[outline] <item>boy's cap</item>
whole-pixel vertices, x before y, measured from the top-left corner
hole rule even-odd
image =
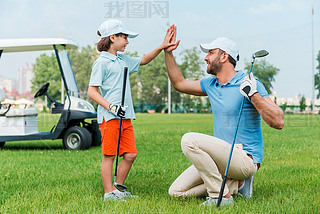
[[[236,43],[229,39],[224,37],[220,37],[210,43],[206,44],[200,44],[200,46],[203,52],[207,53],[212,49],[216,49],[218,48],[224,51],[230,55],[235,61],[239,61],[239,50],[236,44]]]
[[[128,30],[126,26],[122,23],[122,21],[114,19],[109,19],[101,24],[98,29],[101,35],[101,38],[103,38],[116,34],[120,33],[127,34],[128,36],[128,38],[135,38],[139,34]]]

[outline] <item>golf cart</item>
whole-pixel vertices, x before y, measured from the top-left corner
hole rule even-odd
[[[74,42],[61,38],[53,38],[51,39],[6,39],[0,40],[0,60],[3,53],[31,51],[35,51],[54,50],[66,92],[66,98],[64,104],[56,101],[47,93],[50,83],[45,83],[38,91],[34,97],[46,96],[52,102],[51,111],[52,114],[61,114],[60,118],[57,124],[53,126],[49,132],[39,132],[38,129],[37,117],[38,113],[35,108],[15,108],[10,104],[5,107],[1,103],[0,97],[0,148],[4,147],[5,142],[12,141],[23,141],[53,139],[62,139],[64,148],[72,150],[79,149],[88,149],[92,146],[101,146],[101,135],[96,118],[97,114],[93,106],[88,102],[79,97],[79,91],[67,52],[67,48],[76,48],[77,46]],[[93,118],[90,122],[84,120]]]

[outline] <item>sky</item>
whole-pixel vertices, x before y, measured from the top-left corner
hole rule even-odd
[[[275,0],[261,1],[243,0],[239,1],[235,0],[218,1],[214,0],[194,1],[185,0],[153,1],[148,0],[120,1],[93,0],[0,0],[0,39],[21,38],[47,38],[62,37],[73,40],[80,48],[89,45],[94,45],[99,38],[96,33],[97,29],[102,22],[110,18],[122,20],[129,29],[139,33],[138,37],[130,39],[126,51],[131,52],[137,51],[140,57],[151,51],[162,43],[168,24],[175,24],[178,29],[177,38],[181,40],[180,44],[174,55],[179,59],[179,55],[183,50],[195,47],[200,51],[199,43],[209,43],[218,37],[225,36],[235,41],[240,51],[240,60],[236,69],[244,69],[245,62],[249,62],[253,53],[258,50],[265,49],[271,53],[265,59],[280,70],[273,84],[273,89],[278,97],[312,96],[312,62],[315,68],[319,64],[315,59],[319,52],[320,48],[320,1],[312,0]],[[29,53],[17,53],[3,54],[0,61],[0,76],[8,78],[15,78],[19,68],[30,62],[34,63],[41,52],[31,52]],[[313,17],[314,41],[314,61],[312,57],[312,19]],[[202,65],[204,73],[207,65]],[[206,54],[202,53],[200,58],[204,58]],[[312,4],[314,9],[314,15],[312,16]]]

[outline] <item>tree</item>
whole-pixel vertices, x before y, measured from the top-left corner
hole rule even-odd
[[[92,47],[88,45],[87,47],[83,47],[81,50],[77,49],[68,50],[71,63],[74,72],[78,87],[80,95],[80,97],[89,101],[91,101],[88,96],[87,93],[90,78],[92,70],[92,66],[95,60],[98,58],[99,54],[96,49],[95,47]]]
[[[31,82],[32,82],[32,92],[35,93],[45,82],[50,82],[50,86],[48,92],[55,100],[60,100],[61,96],[61,74],[58,65],[56,57],[54,53],[52,53],[51,56],[44,54],[40,55],[36,60],[33,72],[34,72],[34,77]],[[92,102],[92,100],[88,98],[87,93],[88,86],[91,73],[92,69],[92,65],[97,58],[99,54],[94,47],[87,46],[82,48],[81,50],[77,49],[72,49],[68,50],[69,57],[71,62],[72,68],[74,72],[78,87],[81,98],[88,100]]]
[[[303,95],[300,100],[299,103],[300,104],[299,107],[301,112],[303,112],[305,109],[307,105],[306,104],[306,98],[303,96],[305,95]]]
[[[286,110],[288,106],[286,102],[281,105],[279,106],[285,113],[285,109]]]
[[[168,77],[165,65],[164,55],[163,52],[147,65],[139,67],[139,71],[130,75],[130,83],[133,102],[136,107],[139,106],[143,111],[146,104],[154,106],[158,112],[165,107],[168,101]],[[59,68],[54,53],[50,56],[43,54],[37,60],[37,62],[34,68],[34,77],[32,81],[33,87],[33,92],[36,92],[45,82],[50,82],[49,94],[56,100],[60,100],[61,88],[61,78]],[[88,46],[81,49],[82,50],[76,49],[68,50],[69,56],[80,93],[80,97],[93,102],[87,95],[87,91],[92,69],[92,65],[99,55],[99,54],[94,47]],[[205,75],[201,67],[203,63],[199,57],[200,53],[194,48],[185,50],[181,53],[182,59],[182,63],[178,65],[185,78],[194,80],[199,79]],[[171,98],[172,104],[194,106],[194,102],[201,104],[196,100],[192,101],[190,96],[181,93],[175,90],[171,90]],[[137,57],[139,55],[136,53],[125,53],[129,55]]]
[[[315,90],[317,90],[318,91],[317,98],[320,98],[320,50],[317,57],[318,65],[316,68],[318,71],[318,73],[316,73],[314,78],[316,79],[314,79],[315,83],[314,81],[315,85]]]
[[[275,67],[266,61],[267,60],[262,59],[255,63],[253,67],[253,72],[256,77],[262,82],[266,89],[269,95],[270,93],[271,95],[272,83],[273,82],[275,81],[274,77],[279,71],[279,69]],[[250,69],[251,63],[247,62],[246,64],[245,62],[245,69],[247,72],[248,73]]]
[[[157,106],[157,111],[160,111],[166,105],[166,101],[168,92],[168,78],[165,65],[164,56],[163,52],[161,52],[158,57],[156,57],[153,61],[146,65],[139,68],[138,75],[142,85],[140,101],[144,104],[154,105]]]
[[[179,66],[180,69],[182,73],[186,79],[195,80],[197,80],[204,76],[205,73],[204,72],[201,66],[204,64],[203,60],[201,60],[199,56],[202,53],[199,51],[197,51],[196,47],[192,47],[194,48],[184,50],[184,51],[179,54],[182,56],[182,62]]]
[[[33,79],[31,81],[32,85],[31,89],[33,93],[36,93],[45,83],[50,82],[50,86],[48,90],[48,94],[56,100],[60,100],[61,78],[60,72],[56,58],[54,53],[52,53],[50,57],[46,54],[41,54],[36,60],[36,62],[33,69],[34,75]]]

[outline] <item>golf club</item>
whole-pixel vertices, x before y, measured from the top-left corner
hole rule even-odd
[[[117,152],[116,159],[116,164],[114,178],[114,185],[119,191],[123,192],[127,190],[127,187],[125,185],[119,184],[116,182],[117,174],[118,163],[119,151],[120,142],[121,132],[122,121],[122,117],[120,117],[119,133],[118,140]],[[125,94],[126,84],[128,69],[128,67],[124,67],[124,72],[123,87],[121,103],[122,108],[124,105]]]
[[[244,96],[241,104],[236,128],[230,152],[229,157],[224,175],[222,184],[220,190],[219,196],[217,204],[217,207],[219,207],[221,203],[226,182],[227,176],[232,155],[236,138],[238,130],[240,120],[244,103],[245,99],[245,97]],[[253,54],[251,64],[251,65],[248,76],[249,75],[250,77],[255,59],[256,58],[260,58],[268,55],[269,54],[268,51],[264,50],[260,50]]]

